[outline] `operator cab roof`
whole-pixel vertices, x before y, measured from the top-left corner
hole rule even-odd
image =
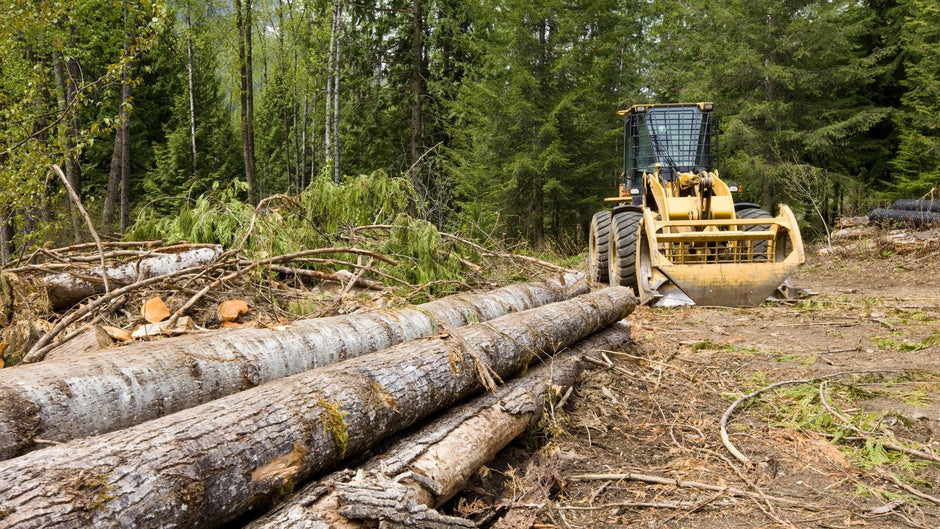
[[[698,107],[700,111],[705,112],[713,111],[713,103],[709,102],[700,102],[698,103],[680,103],[658,104],[640,104],[634,105],[628,109],[619,111],[617,112],[619,116],[624,116],[630,114],[641,114],[655,108],[686,107]]]

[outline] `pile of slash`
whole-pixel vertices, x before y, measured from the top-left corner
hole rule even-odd
[[[0,527],[375,527],[515,527],[531,525],[550,492],[544,488],[510,498],[472,520],[435,510],[461,491],[468,479],[512,440],[553,418],[585,365],[631,347],[630,329],[622,320],[634,309],[635,299],[627,288],[607,288],[591,292],[581,276],[544,265],[541,280],[453,295],[418,305],[405,304],[380,282],[363,278],[368,265],[353,267],[353,272],[314,270],[296,263],[329,264],[332,255],[360,255],[372,261],[386,256],[350,248],[330,248],[254,261],[211,245],[165,245],[152,241],[43,249],[4,268],[0,277],[0,353],[8,366],[0,371]]]

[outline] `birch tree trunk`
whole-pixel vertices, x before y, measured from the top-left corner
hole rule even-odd
[[[382,454],[371,459],[356,471],[344,470],[309,484],[274,511],[248,525],[246,529],[312,529],[325,522],[335,529],[371,527],[374,523],[366,524],[357,520],[394,520],[409,526],[419,525],[408,519],[418,513],[425,518],[434,516],[421,507],[439,507],[462,489],[468,479],[510,442],[538,420],[551,393],[559,394],[574,383],[581,370],[583,356],[597,350],[623,350],[632,344],[629,325],[620,322],[582,341],[520,377],[507,383],[499,389],[452,409],[414,434],[402,438]],[[379,506],[379,495],[369,495],[368,490],[382,488],[393,491],[405,500]]]
[[[193,175],[196,175],[198,167],[197,156],[196,125],[195,109],[194,78],[194,60],[193,31],[191,13],[192,6],[190,1],[187,1],[186,8],[187,9],[185,19],[187,30],[186,42],[187,48],[187,66],[189,110],[190,132],[190,137],[192,164],[191,167]]]
[[[484,324],[467,326],[433,338],[411,341],[392,348],[279,380],[124,430],[65,443],[0,462],[0,527],[206,527],[220,525],[251,509],[270,502],[294,484],[330,469],[347,456],[361,453],[375,443],[449,407],[483,388],[480,372],[508,378],[538,356],[549,355],[627,316],[636,301],[629,288],[611,287],[578,298],[505,316]]]
[[[573,279],[513,285],[487,293],[453,296],[411,308],[397,308],[371,313],[304,320],[286,328],[265,329],[247,328],[219,331],[211,334],[178,337],[84,355],[80,358],[43,362],[0,370],[0,401],[9,405],[0,406],[0,459],[12,458],[36,446],[36,438],[58,442],[120,429],[200,404],[277,379],[365,354],[437,332],[444,326],[452,328],[563,300],[586,291],[585,282]]]
[[[156,254],[152,257],[106,269],[109,281],[118,284],[129,284],[139,280],[161,275],[185,268],[209,263],[221,254],[221,246],[188,250],[177,254]],[[70,273],[62,273],[49,276],[43,280],[50,304],[54,310],[66,309],[88,297],[105,292],[101,278],[101,267],[93,267],[80,276]]]
[[[336,1],[336,33],[335,62],[333,70],[333,113],[332,124],[333,130],[332,151],[334,182],[338,185],[341,181],[340,147],[339,142],[340,118],[340,106],[339,87],[340,83],[342,38],[342,6],[339,0]]]

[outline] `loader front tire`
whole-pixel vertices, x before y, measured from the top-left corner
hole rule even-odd
[[[773,218],[773,215],[764,209],[753,207],[748,207],[740,210],[736,212],[736,217],[740,219],[756,219]],[[754,243],[753,254],[755,261],[767,261],[768,247],[767,241],[758,241]],[[746,231],[760,231],[769,229],[769,225],[749,225],[742,228]]]
[[[604,283],[608,282],[610,227],[612,215],[610,211],[601,211],[595,213],[591,221],[589,233],[589,277],[590,281],[598,283]]]
[[[639,294],[637,276],[637,251],[640,238],[640,225],[644,214],[636,211],[621,211],[611,216],[610,233],[609,268],[608,272],[610,284],[614,286],[624,286],[632,288],[635,294]]]

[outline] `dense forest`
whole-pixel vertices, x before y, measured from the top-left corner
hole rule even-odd
[[[388,180],[408,188],[400,209],[441,229],[573,254],[583,250],[590,216],[615,189],[622,157],[621,121],[615,111],[641,102],[713,101],[721,117],[721,171],[727,180],[743,184],[744,199],[764,204],[790,203],[811,237],[836,216],[863,212],[886,199],[934,194],[940,183],[940,5],[934,0],[380,0],[370,4],[338,0],[9,0],[0,13],[0,237],[3,261],[45,243],[84,239],[86,228],[63,184],[73,187],[101,233],[116,236],[186,216],[209,200],[253,207],[273,197],[315,200],[310,194],[353,181],[367,193],[382,193]],[[379,224],[383,211],[356,221]]]

